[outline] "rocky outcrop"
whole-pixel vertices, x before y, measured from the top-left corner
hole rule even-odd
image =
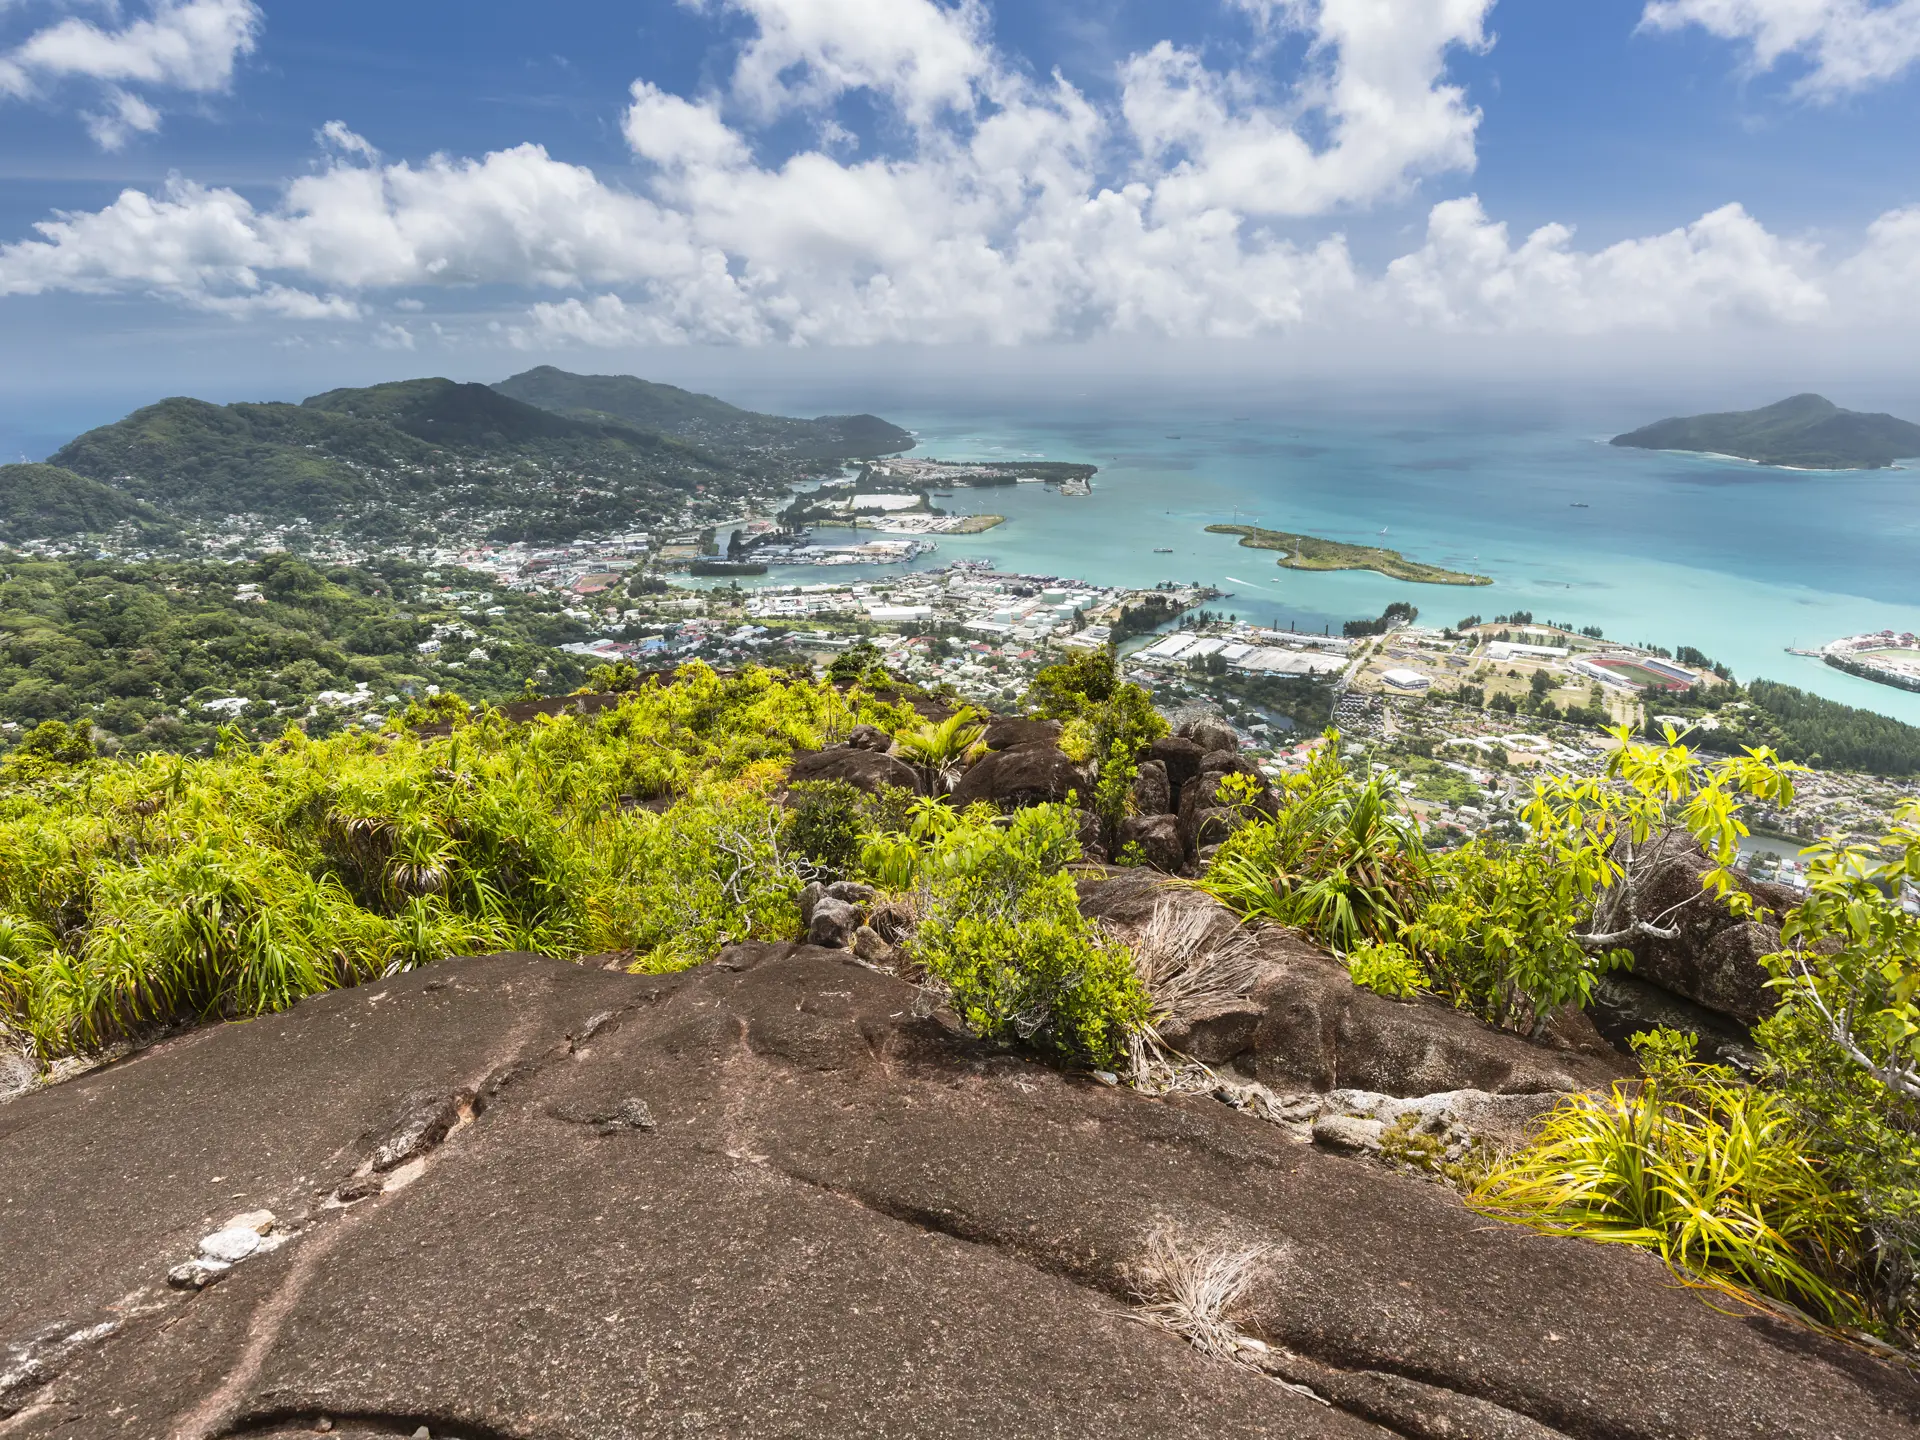
[[[1636,1251],[1541,1236],[1469,1213],[1446,1187],[1334,1155],[1207,1096],[1155,1100],[973,1044],[918,1013],[913,987],[833,951],[757,943],[677,976],[629,976],[518,954],[446,962],[250,1023],[206,1029],[0,1108],[1,1403],[7,1440],[315,1434],[589,1440],[641,1437],[1287,1437],[1539,1440],[1917,1440],[1920,1391],[1897,1370],[1808,1332],[1715,1310]],[[1245,1340],[1230,1363],[1131,1318],[1157,1236],[1190,1252],[1255,1251],[1250,1286],[1228,1316]],[[445,1135],[391,1173],[368,1168],[407,1096],[470,1095]],[[201,1290],[170,1288],[167,1272],[263,1210],[275,1236]]]
[[[1405,1098],[1466,1089],[1502,1094],[1559,1093],[1600,1086],[1636,1072],[1577,1012],[1561,1017],[1545,1045],[1493,1028],[1437,1000],[1394,1001],[1353,985],[1343,964],[1296,932],[1274,926],[1246,931],[1228,909],[1198,889],[1132,871],[1081,885],[1081,910],[1135,944],[1148,943],[1156,909],[1170,905],[1203,933],[1198,950],[1224,950],[1237,942],[1252,951],[1236,965],[1231,994],[1212,993],[1204,1010],[1177,1012],[1160,1030],[1167,1043],[1209,1065],[1230,1066],[1283,1093],[1356,1089]]]
[[[1058,749],[1050,745],[1035,744],[989,753],[963,775],[952,793],[953,804],[960,807],[981,801],[1005,810],[1035,804],[1065,801],[1070,794],[1078,794],[1083,801],[1091,797],[1092,786],[1086,774]]]
[[[885,730],[870,724],[862,724],[854,727],[847,737],[846,744],[854,748],[874,751],[884,753],[890,750],[893,744],[893,738]]]
[[[1178,806],[1181,789],[1186,782],[1199,774],[1201,758],[1205,752],[1193,741],[1184,737],[1168,736],[1152,742],[1148,758],[1160,764],[1169,779],[1172,805]]]
[[[989,722],[982,735],[981,744],[989,751],[1009,750],[1031,745],[1057,745],[1064,728],[1060,721],[1009,717],[998,717]]]
[[[1164,873],[1177,874],[1185,862],[1186,848],[1183,842],[1177,817],[1170,814],[1158,813],[1133,816],[1122,821],[1116,834],[1119,851],[1123,853],[1129,845],[1137,845],[1146,864]]]
[[[1713,865],[1690,836],[1677,832],[1652,845],[1635,861],[1632,918],[1680,931],[1672,940],[1642,935],[1629,942],[1635,976],[1749,1026],[1772,1012],[1778,1002],[1759,958],[1781,948],[1778,920],[1800,900],[1793,891],[1767,883],[1744,886],[1757,905],[1754,919],[1737,918],[1722,901],[1702,890],[1700,879]],[[1609,917],[1607,924],[1624,928],[1625,916]]]
[[[1139,763],[1133,790],[1133,799],[1136,810],[1143,816],[1157,816],[1175,813],[1171,785],[1164,765],[1159,761],[1147,760]]]
[[[1203,752],[1236,751],[1239,747],[1239,738],[1233,727],[1220,717],[1213,715],[1200,715],[1182,722],[1177,728],[1178,735],[1193,741]]]
[[[807,782],[838,780],[847,782],[868,793],[878,793],[890,786],[921,794],[923,788],[916,772],[902,760],[874,749],[850,744],[797,753],[788,769],[786,783],[790,786]]]

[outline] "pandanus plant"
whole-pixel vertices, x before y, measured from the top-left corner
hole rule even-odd
[[[902,755],[921,775],[930,794],[945,794],[951,790],[959,775],[966,756],[979,742],[985,730],[986,718],[972,707],[963,706],[944,721],[924,723],[918,730],[899,737],[898,744]]]

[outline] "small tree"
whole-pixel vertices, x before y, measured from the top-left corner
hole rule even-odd
[[[1810,1013],[1849,1060],[1890,1091],[1920,1101],[1920,919],[1905,909],[1900,897],[1904,885],[1920,882],[1920,802],[1908,801],[1899,810],[1894,828],[1876,845],[1849,845],[1829,837],[1810,849],[1808,900],[1788,917],[1781,931],[1785,949],[1769,959],[1784,1000]]]
[[[1639,938],[1677,940],[1679,911],[1713,894],[1740,914],[1750,912],[1751,898],[1737,888],[1732,866],[1749,831],[1740,817],[1742,801],[1751,798],[1781,808],[1793,803],[1792,774],[1805,768],[1783,762],[1767,747],[1748,749],[1741,756],[1705,762],[1668,727],[1660,745],[1637,742],[1623,726],[1609,731],[1618,742],[1602,779],[1548,778],[1535,782],[1534,796],[1522,814],[1536,844],[1547,848],[1558,885],[1570,892],[1595,896],[1592,920],[1574,939],[1588,951],[1606,951]],[[1636,915],[1636,860],[1652,846],[1681,831],[1698,842],[1712,862],[1700,889],[1652,918]]]

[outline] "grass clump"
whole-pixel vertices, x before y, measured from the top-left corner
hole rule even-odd
[[[1664,1037],[1641,1048],[1646,1079],[1614,1086],[1607,1095],[1574,1094],[1549,1117],[1535,1145],[1487,1174],[1469,1197],[1476,1209],[1547,1233],[1636,1246],[1658,1253],[1680,1278],[1744,1301],[1754,1297],[1792,1308],[1828,1326],[1852,1328],[1868,1323],[1867,1309],[1847,1278],[1860,1238],[1853,1196],[1823,1167],[1791,1109],[1778,1094],[1747,1086],[1723,1068],[1692,1063],[1691,1048]]]
[[[909,711],[804,679],[753,668],[727,680],[693,664],[668,684],[652,683],[592,719],[568,716],[515,727],[491,712],[458,713],[451,734],[425,738],[408,728],[311,740],[295,730],[262,749],[231,742],[207,757],[84,758],[77,745],[37,747],[0,764],[0,1022],[26,1036],[43,1057],[95,1048],[177,1020],[247,1016],[451,954],[518,948],[561,957],[627,951],[638,969],[673,969],[700,961],[729,940],[796,936],[799,892],[813,866],[790,842],[773,791],[791,754],[862,722],[899,730],[919,722]]]
[[[1244,918],[1298,926],[1333,948],[1348,952],[1366,943],[1394,943],[1415,917],[1430,886],[1430,863],[1415,827],[1405,819],[1379,777],[1360,781],[1342,766],[1333,732],[1301,773],[1285,780],[1279,813],[1272,821],[1250,816],[1220,846],[1201,883]]]

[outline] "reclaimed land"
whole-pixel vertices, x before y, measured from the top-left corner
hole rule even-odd
[[[1490,576],[1448,570],[1407,559],[1399,552],[1381,547],[1348,544],[1312,536],[1239,525],[1209,525],[1208,533],[1239,534],[1242,547],[1282,551],[1278,564],[1282,567],[1307,570],[1370,570],[1397,580],[1419,583],[1476,586],[1493,584]]]

